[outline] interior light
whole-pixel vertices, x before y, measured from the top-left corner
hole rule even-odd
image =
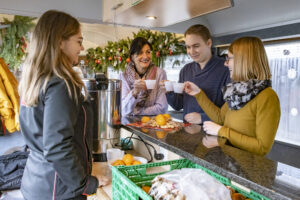
[[[152,20],[156,20],[158,18],[155,16],[146,16],[147,19]]]
[[[297,108],[292,108],[290,111],[292,116],[297,116],[298,112]]]

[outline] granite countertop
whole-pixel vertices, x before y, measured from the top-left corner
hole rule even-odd
[[[201,126],[197,125],[193,125],[183,128],[178,131],[171,131],[167,132],[129,126],[127,124],[141,120],[137,117],[127,117],[122,119],[122,127],[131,132],[145,139],[173,152],[202,166],[228,178],[237,183],[269,198],[278,200],[283,199],[300,199],[300,169],[288,165],[284,165],[284,170],[282,170],[282,166],[280,162],[273,161],[261,156],[257,156],[253,154],[228,145],[226,144],[226,140],[222,138],[206,135]],[[286,174],[292,171],[294,175]]]

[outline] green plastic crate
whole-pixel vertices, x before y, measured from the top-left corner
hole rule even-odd
[[[143,164],[144,165],[124,166],[112,166],[112,184],[113,200],[137,200],[141,199],[146,200],[153,200],[153,198],[143,191],[141,188],[143,185],[151,186],[151,182],[156,176],[168,172],[166,171],[157,173],[147,174],[146,171],[149,168],[165,166],[169,166],[170,170],[185,168],[196,168],[201,169],[225,185],[230,186],[238,192],[242,194],[248,198],[255,200],[269,200],[269,199],[253,191],[243,187],[235,183],[230,181],[229,179],[218,174],[186,159],[175,160],[162,162]]]

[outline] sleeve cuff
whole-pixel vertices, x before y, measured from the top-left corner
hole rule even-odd
[[[99,183],[97,178],[93,176],[88,176],[88,179],[85,190],[84,189],[83,195],[87,196],[88,195],[95,194],[97,190]]]
[[[229,128],[228,128],[224,126],[222,126],[218,133],[218,137],[219,136],[229,139]]]
[[[193,96],[196,98],[197,102],[198,100],[199,99],[203,96],[204,92],[202,90],[197,94]]]

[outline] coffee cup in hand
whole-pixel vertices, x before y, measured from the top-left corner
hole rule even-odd
[[[179,94],[183,93],[184,87],[184,83],[173,83],[174,94],[175,93],[181,93]]]
[[[155,88],[156,80],[145,80],[146,85],[147,89],[154,89]]]
[[[169,81],[165,81],[164,83],[166,91],[168,92],[169,91],[173,91],[173,82]]]

